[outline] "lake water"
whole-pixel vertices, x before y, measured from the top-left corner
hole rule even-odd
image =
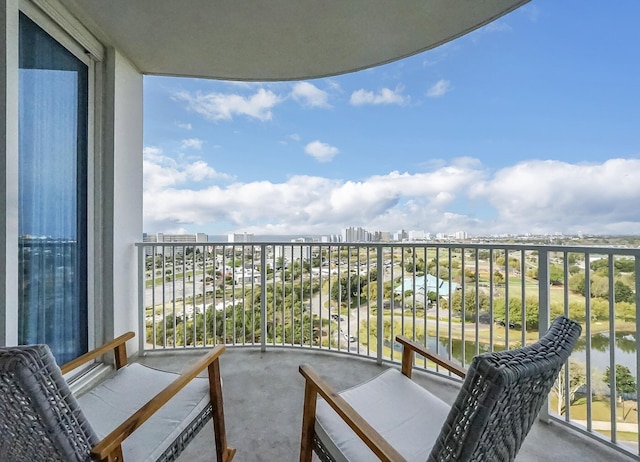
[[[635,332],[617,332],[615,346],[615,364],[620,364],[626,366],[637,380],[637,358]],[[594,334],[592,338],[590,355],[593,372],[603,374],[606,370],[610,363],[610,346],[608,334]],[[427,337],[427,348],[435,352],[437,346],[440,353],[446,353],[448,349],[447,340],[438,341],[435,337]],[[586,342],[580,339],[572,354],[572,359],[584,363],[586,359]],[[452,344],[452,356],[460,365],[462,358],[462,341],[453,339]],[[468,364],[475,355],[475,342],[467,341],[465,347],[465,358]],[[394,342],[394,349],[402,352],[402,345]],[[488,351],[488,345],[480,345],[480,353]]]

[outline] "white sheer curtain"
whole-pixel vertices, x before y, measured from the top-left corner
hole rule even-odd
[[[59,364],[72,359],[87,351],[87,147],[88,67],[22,13],[20,19],[19,124],[19,289],[20,293],[19,342],[23,344],[45,343],[50,346]]]

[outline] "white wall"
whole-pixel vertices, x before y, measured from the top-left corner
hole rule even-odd
[[[105,109],[106,119],[103,143],[104,148],[103,179],[106,233],[102,236],[112,251],[111,260],[105,255],[105,270],[109,270],[113,288],[103,285],[104,297],[103,311],[104,333],[107,337],[115,337],[131,329],[138,334],[138,293],[137,250],[133,243],[142,241],[142,186],[143,176],[142,167],[143,131],[143,77],[132,64],[116,50],[112,48],[107,51]],[[135,353],[138,345],[137,341],[128,345],[129,353]]]

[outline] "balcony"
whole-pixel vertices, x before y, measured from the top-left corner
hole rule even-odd
[[[238,449],[237,459],[244,462],[291,461],[298,460],[304,385],[302,377],[298,372],[298,365],[303,362],[311,364],[338,389],[342,389],[378,374],[382,369],[375,361],[331,353],[270,347],[265,353],[258,348],[230,348],[223,354],[221,367],[223,376],[227,433],[229,444]],[[536,422],[517,457],[518,462],[559,461],[623,461],[633,460],[602,444],[587,438],[561,425]],[[186,462],[211,461],[213,446],[212,423],[206,427],[187,448],[178,460]],[[140,360],[145,363],[167,370],[179,371],[200,355],[186,352],[151,354]],[[414,379],[448,402],[453,402],[458,389],[454,381],[429,374],[414,374]]]
[[[229,438],[246,460],[294,460],[298,453],[303,386],[297,367],[304,361],[316,367],[338,389],[345,388],[398,363],[401,355],[391,339],[402,332],[465,367],[480,352],[512,348],[535,341],[554,316],[563,313],[583,323],[583,336],[540,418],[552,424],[536,423],[517,460],[638,460],[637,374],[638,366],[637,318],[640,250],[631,248],[450,243],[370,244],[284,243],[230,243],[138,244],[139,271],[140,349],[147,354],[140,360],[168,370],[179,369],[201,349],[221,342],[230,346],[222,362]],[[450,403],[457,393],[457,382],[424,361],[418,364],[417,380]],[[207,452],[210,436],[206,431],[182,458],[193,460]],[[277,425],[264,426],[265,418]]]

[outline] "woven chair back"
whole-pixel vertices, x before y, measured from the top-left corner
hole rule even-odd
[[[79,407],[60,371],[48,346],[44,345],[24,346],[0,348],[0,460],[4,462],[32,462],[36,461],[85,462],[89,460],[89,453],[92,446],[97,443],[98,439]]]
[[[580,325],[566,317],[562,316],[555,319],[547,333],[533,345],[502,352],[481,354],[474,358],[462,387],[428,460],[434,462],[454,461],[458,462],[513,461],[522,443],[544,404],[560,370],[570,355],[581,333]]]

